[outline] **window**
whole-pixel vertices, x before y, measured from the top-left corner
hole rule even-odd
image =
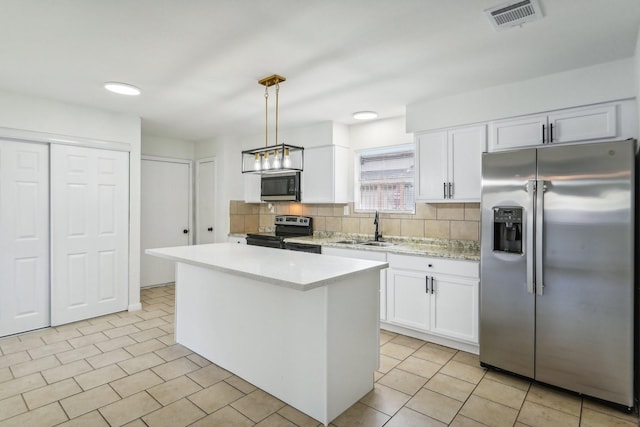
[[[355,210],[376,210],[392,212],[415,213],[414,174],[414,144],[394,146],[360,151],[356,153]]]

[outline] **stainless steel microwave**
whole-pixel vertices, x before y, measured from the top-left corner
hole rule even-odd
[[[261,180],[261,201],[301,201],[300,180],[300,172],[295,172],[293,173],[271,174],[262,175]]]

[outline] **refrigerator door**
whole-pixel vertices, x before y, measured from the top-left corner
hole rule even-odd
[[[527,234],[533,230],[533,195],[528,189],[535,178],[536,164],[536,151],[532,149],[512,152],[488,153],[483,155],[482,164],[483,177],[482,184],[481,219],[482,227],[481,250],[480,345],[480,362],[532,378],[534,374],[534,338],[535,298],[532,287],[533,271],[533,257],[532,245],[534,237]],[[496,230],[503,213],[522,209],[522,245],[514,252],[496,250]],[[506,227],[514,225],[504,223]]]
[[[538,179],[546,184],[542,229],[543,254],[543,286],[536,297],[536,380],[627,406],[633,406],[633,322],[634,184],[635,141],[618,142],[544,148],[538,149]]]

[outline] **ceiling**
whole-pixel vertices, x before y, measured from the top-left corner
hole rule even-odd
[[[186,140],[197,140],[264,131],[264,88],[256,81],[275,73],[288,78],[280,87],[280,128],[285,128],[325,121],[353,124],[352,113],[359,110],[376,110],[382,118],[403,115],[407,104],[633,56],[640,22],[640,0],[540,0],[545,19],[502,32],[494,31],[483,11],[506,0],[91,0],[1,0],[0,5],[1,50],[0,89],[140,116],[144,133]],[[140,97],[123,97],[106,92],[102,87],[104,81],[121,81],[136,85],[144,91]],[[270,105],[272,118],[274,95],[271,91]]]

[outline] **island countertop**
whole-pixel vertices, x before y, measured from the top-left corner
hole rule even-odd
[[[226,272],[276,285],[304,291],[331,284],[347,276],[370,270],[377,270],[389,267],[386,262],[350,259],[339,257],[255,246],[241,245],[230,243],[210,244],[151,249],[147,249],[145,253],[170,260]]]

